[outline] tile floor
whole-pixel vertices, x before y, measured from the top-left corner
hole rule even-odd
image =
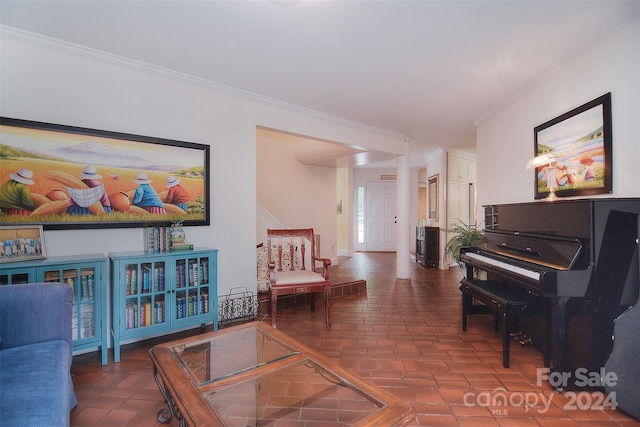
[[[542,367],[542,355],[530,345],[512,344],[510,368],[502,368],[500,333],[494,331],[490,316],[477,315],[472,318],[467,332],[462,332],[460,322],[460,292],[458,288],[461,273],[457,268],[444,271],[411,264],[411,280],[395,280],[395,253],[357,253],[351,258],[341,258],[339,266],[332,266],[331,279],[335,283],[366,279],[366,293],[347,295],[332,299],[332,329],[324,328],[323,311],[310,312],[308,306],[279,310],[278,328],[350,369],[367,380],[405,399],[413,405],[416,416],[409,426],[520,426],[564,427],[581,426],[634,426],[640,424],[620,411],[594,408],[598,396],[594,394],[583,395],[580,403],[572,402],[569,394],[557,394],[546,384],[536,385],[537,368]],[[197,329],[124,346],[120,363],[101,366],[98,352],[75,356],[72,373],[79,404],[71,414],[71,426],[161,426],[155,415],[165,406],[153,378],[148,351],[154,344],[201,332]],[[177,426],[178,422],[172,419],[171,426]],[[580,411],[572,406],[585,407]]]

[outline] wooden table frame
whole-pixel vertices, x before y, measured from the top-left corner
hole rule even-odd
[[[343,384],[380,402],[385,403],[384,407],[359,422],[356,426],[403,426],[415,417],[413,409],[407,402],[351,373],[341,366],[315,351],[308,348],[284,333],[261,321],[257,321],[154,346],[149,352],[153,365],[153,375],[168,408],[158,412],[158,420],[163,423],[167,423],[173,418],[179,420],[180,426],[223,426],[227,425],[220,415],[214,411],[205,399],[204,395],[247,380],[258,377],[288,366],[307,360],[320,366],[339,378]],[[196,384],[169,349],[177,346],[189,344],[242,330],[253,328],[261,329],[263,333],[278,340],[295,351],[286,357],[204,384]]]

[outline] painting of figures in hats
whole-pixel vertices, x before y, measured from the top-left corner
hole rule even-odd
[[[40,224],[49,229],[79,228],[128,227],[170,224],[178,221],[186,225],[204,225],[209,223],[208,190],[209,145],[193,143],[12,119],[0,118],[0,225]]]
[[[46,254],[44,240],[43,227],[39,225],[28,225],[26,226],[3,226],[0,230],[0,263],[46,258]]]

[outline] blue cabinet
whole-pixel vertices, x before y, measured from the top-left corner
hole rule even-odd
[[[91,255],[54,257],[38,260],[14,262],[3,264],[0,273],[0,285],[10,285],[43,282],[60,282],[65,283],[72,287],[74,291],[73,318],[72,322],[73,352],[97,348],[101,349],[102,364],[106,365],[108,361],[107,338],[107,287],[106,282],[107,278],[106,257],[100,253]]]
[[[123,342],[130,342],[174,332],[196,326],[204,327],[208,324],[212,324],[213,331],[218,329],[217,300],[217,249],[197,248],[194,250],[151,254],[144,251],[116,253],[110,253],[111,265],[112,328],[115,363],[120,361],[120,347]]]

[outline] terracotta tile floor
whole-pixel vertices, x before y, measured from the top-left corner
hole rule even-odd
[[[334,284],[363,278],[367,282],[366,293],[332,298],[332,329],[324,328],[323,311],[310,312],[307,305],[278,311],[278,328],[350,369],[367,380],[405,399],[414,406],[416,417],[410,426],[540,426],[544,427],[599,426],[628,426],[640,424],[620,411],[588,407],[582,410],[573,409],[569,396],[556,393],[546,383],[536,386],[536,369],[543,366],[541,354],[530,345],[512,344],[510,368],[502,368],[500,333],[494,331],[490,316],[477,315],[472,318],[467,332],[461,332],[459,280],[461,276],[458,269],[438,270],[411,264],[411,280],[395,280],[395,253],[357,253],[353,258],[341,258],[339,266],[332,267],[331,277]],[[71,370],[80,405],[71,413],[71,426],[160,426],[155,415],[165,406],[154,381],[148,351],[154,344],[201,332],[197,329],[124,346],[120,363],[101,366],[98,352],[76,356]],[[582,402],[596,404],[596,395],[583,396]],[[179,424],[172,419],[172,427]]]

